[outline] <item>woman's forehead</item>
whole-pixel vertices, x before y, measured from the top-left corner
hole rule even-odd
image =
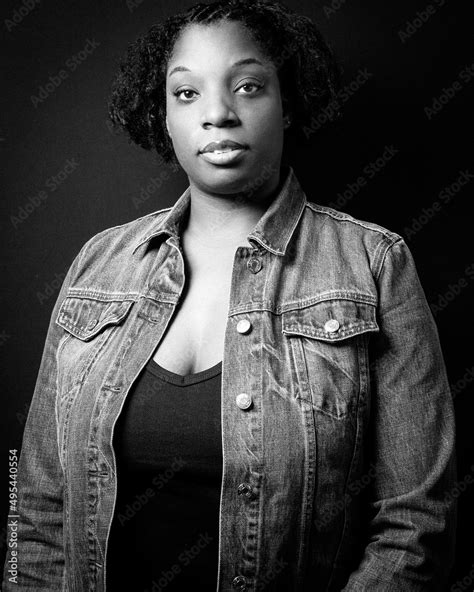
[[[223,19],[209,24],[195,23],[186,26],[180,33],[174,45],[172,53],[168,62],[168,67],[176,66],[178,61],[186,60],[190,64],[204,62],[210,57],[225,57],[229,60],[253,57],[264,63],[268,62],[268,58],[257,43],[251,31],[241,22]]]

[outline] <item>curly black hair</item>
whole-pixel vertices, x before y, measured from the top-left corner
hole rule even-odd
[[[341,114],[338,93],[341,87],[342,69],[331,49],[312,20],[305,16],[297,14],[280,2],[272,0],[219,0],[210,4],[199,3],[182,12],[152,26],[147,33],[129,45],[126,55],[121,59],[119,71],[112,83],[108,107],[109,116],[114,128],[125,130],[132,141],[147,150],[155,149],[164,162],[178,163],[166,127],[166,69],[179,33],[188,25],[201,23],[207,24],[225,19],[240,22],[249,30],[258,46],[276,67],[282,94],[292,117],[292,125],[285,132],[285,145],[292,138],[305,136],[323,110],[330,113],[330,119],[337,119]]]

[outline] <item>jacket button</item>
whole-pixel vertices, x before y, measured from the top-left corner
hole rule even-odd
[[[92,329],[96,326],[98,322],[97,319],[94,319],[88,322],[87,329],[91,330]]]
[[[252,397],[245,393],[240,393],[240,394],[236,396],[236,403],[239,408],[243,410],[248,409],[252,404]]]
[[[242,591],[243,592],[248,589],[247,588],[247,581],[245,577],[240,575],[235,577],[234,577],[232,581],[232,586],[237,589]]]
[[[262,260],[256,257],[251,257],[247,262],[247,266],[250,271],[255,274],[259,272],[262,268]]]
[[[326,332],[331,333],[337,332],[340,327],[340,323],[335,319],[330,319],[325,323],[324,328]]]
[[[254,497],[254,493],[251,487],[248,483],[242,483],[238,486],[237,491],[239,495],[244,495],[248,498],[250,498],[250,499]]]
[[[247,319],[241,319],[237,324],[237,331],[242,334],[248,333],[249,332],[251,328],[251,324],[249,320]]]

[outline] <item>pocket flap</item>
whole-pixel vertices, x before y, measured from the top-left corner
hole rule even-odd
[[[76,337],[84,341],[88,341],[103,330],[106,326],[119,324],[128,314],[133,304],[134,300],[104,300],[96,298],[72,296],[67,296],[63,301],[61,305],[55,322]]]
[[[298,335],[330,342],[339,341],[361,333],[380,331],[376,321],[376,307],[373,305],[348,299],[333,299],[318,302],[308,307],[282,312],[282,330],[285,335]]]

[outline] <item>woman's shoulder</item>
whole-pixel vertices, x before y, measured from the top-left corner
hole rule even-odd
[[[305,215],[306,233],[310,235],[309,243],[313,245],[315,250],[323,250],[331,260],[337,261],[341,269],[350,268],[362,273],[366,270],[374,278],[378,277],[389,254],[401,254],[408,259],[412,257],[409,247],[401,235],[377,223],[357,218],[347,213],[310,201],[306,201]]]
[[[71,287],[79,291],[84,290],[96,289],[107,290],[107,286],[125,285],[134,274],[139,271],[137,266],[140,256],[135,253],[137,246],[147,237],[157,232],[161,222],[165,218],[171,207],[160,209],[125,223],[108,227],[91,236],[82,246],[74,260],[71,281]]]
[[[148,236],[155,231],[171,209],[171,207],[167,207],[152,212],[124,223],[108,227],[92,235],[83,245],[80,253],[82,264],[91,264],[96,258],[101,261],[106,260],[118,259],[133,254],[135,247],[144,238]]]
[[[329,225],[335,230],[339,232],[355,233],[361,235],[370,235],[377,239],[383,239],[391,243],[397,242],[404,239],[401,235],[377,223],[357,218],[347,213],[328,206],[326,206],[307,200],[306,204],[309,210],[313,212],[316,217],[320,218],[320,222],[325,225]]]
[[[99,246],[103,246],[104,242],[110,243],[115,242],[124,246],[128,242],[133,243],[154,230],[166,216],[172,208],[172,206],[160,209],[118,225],[107,227],[93,235],[84,243],[90,247]]]

